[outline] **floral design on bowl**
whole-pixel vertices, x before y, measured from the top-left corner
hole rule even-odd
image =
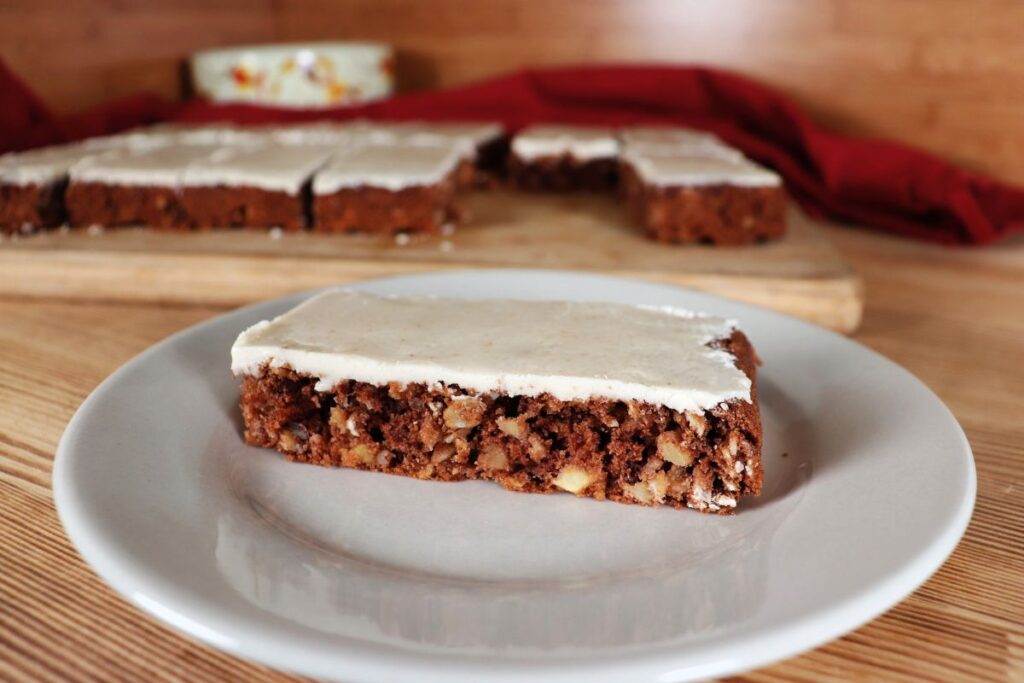
[[[215,102],[248,102],[290,107],[326,107],[359,103],[388,96],[394,90],[394,60],[391,48],[382,44],[341,42],[254,46],[213,50],[196,53],[191,60],[192,79],[199,95]]]

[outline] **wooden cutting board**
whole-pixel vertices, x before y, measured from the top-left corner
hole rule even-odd
[[[54,231],[26,237],[6,238],[0,245],[0,295],[236,305],[293,292],[372,277],[446,269],[485,267],[568,269],[650,280],[685,286],[783,311],[843,332],[852,332],[861,321],[862,283],[815,223],[794,208],[788,235],[778,242],[747,247],[667,246],[648,241],[632,227],[619,201],[612,197],[584,195],[532,195],[495,191],[475,193],[463,199],[465,219],[455,234],[444,238],[415,239],[403,245],[390,238],[296,234],[241,230],[192,233],[163,233],[139,228],[98,231]]]

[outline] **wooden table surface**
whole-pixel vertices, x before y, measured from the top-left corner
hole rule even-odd
[[[734,680],[1024,680],[1024,322],[1024,240],[987,250],[956,250],[926,246],[851,230],[834,229],[832,235],[864,277],[867,295],[866,316],[855,338],[905,366],[938,393],[961,421],[974,450],[978,471],[978,497],[974,517],[962,543],[940,571],[903,603],[848,636],[800,657],[739,677]],[[73,551],[56,517],[51,491],[51,466],[58,439],[77,406],[104,377],[138,352],[179,329],[220,313],[222,308],[0,298],[0,680],[279,681],[294,679],[192,642],[150,619],[107,588]]]

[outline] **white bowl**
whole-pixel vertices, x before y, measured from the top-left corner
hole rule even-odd
[[[388,96],[394,89],[393,66],[394,60],[392,47],[383,44],[348,42],[321,42],[247,46],[210,50],[195,53],[191,58],[191,72],[194,85],[199,95],[215,102],[247,102],[289,107],[327,107],[359,103]]]

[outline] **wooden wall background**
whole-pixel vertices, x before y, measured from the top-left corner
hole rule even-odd
[[[827,124],[849,133],[887,136],[919,145],[966,165],[1024,184],[1024,2],[1017,0],[153,0],[0,0],[0,55],[61,111],[78,110],[114,97],[148,89],[171,97],[179,94],[182,60],[193,49],[226,44],[307,39],[366,38],[389,41],[400,49],[400,72],[406,88],[460,83],[523,66],[617,60],[695,62],[726,67],[754,76],[787,92]]]

